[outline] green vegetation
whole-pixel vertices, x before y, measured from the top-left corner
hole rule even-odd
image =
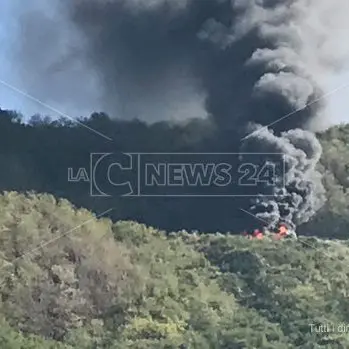
[[[198,132],[195,122],[184,128],[163,123],[147,126],[140,122],[113,122],[101,113],[81,122],[112,137],[114,142],[102,143],[100,138],[71,123],[33,118],[30,125],[21,124],[18,114],[0,111],[0,158],[7,167],[0,174],[0,190],[17,190],[0,194],[0,349],[234,349],[349,348],[349,329],[337,328],[342,324],[349,324],[349,241],[349,125],[336,126],[318,135],[323,147],[323,154],[319,166],[326,190],[327,202],[312,220],[297,229],[304,236],[296,240],[273,241],[269,240],[253,241],[231,234],[207,234],[205,230],[215,231],[214,227],[239,233],[248,218],[235,215],[225,201],[176,201],[111,199],[91,199],[86,182],[79,185],[66,182],[67,167],[89,167],[89,152],[139,151],[139,144],[146,151],[166,151],[211,150],[224,151],[232,145],[211,143],[209,128],[202,124],[202,130]],[[122,219],[129,218],[151,222],[156,226],[166,227],[167,232]],[[101,213],[111,207],[115,208],[107,217],[100,218],[87,209],[78,209],[70,203]],[[176,231],[179,223],[184,227],[202,228],[201,234]],[[329,333],[319,325],[331,325]]]
[[[318,135],[323,147],[323,153],[319,167],[323,175],[323,180],[326,191],[327,202],[325,205],[309,223],[300,228],[300,232],[304,234],[310,234],[322,237],[348,239],[349,233],[349,125],[344,125],[331,128],[324,133]]]
[[[76,209],[67,200],[58,200],[47,194],[19,194],[15,192],[7,192],[0,196],[0,314],[1,318],[0,347],[6,349],[30,348],[41,349],[94,349],[98,348],[131,349],[226,349],[259,348],[263,349],[310,348],[349,348],[349,335],[338,331],[330,333],[314,333],[309,324],[334,324],[349,323],[349,302],[348,297],[349,275],[349,246],[347,242],[329,241],[308,237],[293,240],[275,241],[269,240],[251,241],[239,236],[180,232],[166,233],[137,223],[122,221],[115,223],[105,218],[99,218],[85,209]]]

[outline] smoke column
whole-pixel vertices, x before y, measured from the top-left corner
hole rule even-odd
[[[326,83],[328,77],[340,72],[349,58],[348,27],[346,16],[349,10],[349,3],[345,0],[339,0],[334,3],[324,0],[290,0],[275,1],[207,0],[203,1],[187,0],[100,0],[84,1],[53,0],[50,4],[43,0],[34,0],[25,4],[19,0],[11,0],[12,16],[17,18],[17,34],[12,46],[13,74],[17,73],[22,80],[22,88],[46,102],[68,110],[101,110],[109,112],[112,117],[129,119],[136,117],[149,121],[168,119],[184,119],[212,114],[222,121],[251,119],[261,123],[278,118],[290,107],[300,107]],[[283,123],[285,129],[293,127],[297,119],[300,126],[308,117],[299,112],[289,126]],[[329,125],[329,118],[318,119],[314,126],[318,128],[321,121]],[[263,98],[267,92],[270,98]]]
[[[276,183],[272,185],[266,195],[259,195],[253,202],[251,210],[264,224],[270,228],[275,228],[280,223],[286,223],[290,228],[295,229],[297,225],[308,222],[309,220],[323,204],[325,199],[325,192],[321,182],[321,176],[316,170],[316,165],[320,159],[322,150],[319,142],[313,133],[299,129],[295,129],[284,132],[278,137],[265,128],[260,128],[247,139],[243,146],[244,151],[259,149],[261,153],[274,153],[270,160],[267,155],[262,156],[264,163],[275,161],[276,154],[279,154],[278,164],[282,163],[284,167],[281,171],[279,166],[280,177],[276,177]]]
[[[326,123],[326,105],[321,99],[323,84],[321,76],[328,75],[341,68],[348,55],[349,50],[343,49],[333,36],[348,26],[345,15],[349,10],[348,0],[338,0],[334,3],[325,0],[176,0],[55,0],[62,13],[62,25],[66,23],[80,39],[66,57],[69,62],[78,60],[92,77],[96,75],[101,104],[115,116],[123,118],[137,117],[148,120],[205,117],[211,118],[218,128],[216,139],[230,145],[230,151],[239,151],[243,149],[285,153],[286,169],[285,188],[278,186],[273,190],[274,200],[259,197],[253,204],[251,209],[271,226],[283,221],[293,226],[307,221],[323,202],[323,189],[316,168],[322,149],[311,131]],[[251,126],[257,131],[241,142],[233,141],[248,134]],[[257,125],[267,126],[271,124],[272,131]],[[61,61],[60,68],[64,67],[65,62]],[[292,116],[281,118],[296,111]]]

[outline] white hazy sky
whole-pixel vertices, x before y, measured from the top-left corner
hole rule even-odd
[[[0,54],[0,108],[15,110],[27,117],[38,113],[42,115],[48,115],[55,118],[61,115],[68,115],[72,118],[79,116],[87,116],[94,111],[99,111],[98,106],[94,109],[76,110],[59,104],[46,102],[42,96],[38,95],[29,90],[25,90],[21,82],[21,77],[15,64],[11,58],[13,44],[16,37],[15,33],[18,31],[20,23],[19,18],[16,18],[14,9],[20,8],[23,13],[28,8],[33,9],[44,8],[46,12],[50,9],[54,10],[46,0],[31,0],[27,2],[24,0],[0,0],[0,43],[1,47]],[[47,103],[53,110],[29,98],[18,92],[13,90],[16,89],[46,104]],[[12,89],[5,85],[10,85],[15,89]],[[57,114],[54,110],[61,112]]]
[[[9,14],[10,4],[11,0],[0,0],[0,43],[1,47],[0,54],[0,80],[16,85],[17,83],[14,72],[15,68],[11,66],[10,55],[10,43],[14,36],[10,34],[14,32],[15,18],[10,18]],[[21,110],[27,109],[30,113],[30,107],[34,107],[33,111],[35,110],[35,106],[31,106],[24,98],[13,92],[0,83],[0,108],[18,109]]]
[[[9,109],[18,110],[27,116],[38,113],[46,114],[54,116],[53,112],[33,101],[8,88],[2,83],[3,81],[16,87],[21,88],[20,77],[16,73],[16,66],[11,63],[11,53],[10,48],[15,36],[14,34],[17,22],[10,10],[11,6],[16,2],[20,1],[22,8],[32,3],[24,0],[0,0],[0,43],[1,47],[0,54],[0,107],[4,109]],[[325,83],[326,89],[325,94],[329,93],[341,86],[348,84],[348,87],[341,89],[337,92],[332,94],[326,99],[328,106],[326,113],[330,113],[331,117],[329,119],[334,123],[349,122],[349,70],[329,78],[325,78]],[[58,109],[61,107],[56,105],[54,107]],[[24,91],[29,94],[32,91]],[[33,96],[39,99],[41,96]],[[33,0],[34,2],[39,0]]]

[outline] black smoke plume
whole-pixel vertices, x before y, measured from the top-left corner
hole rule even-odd
[[[88,58],[87,64],[101,76],[106,104],[113,104],[112,109],[125,118],[135,117],[152,119],[151,113],[167,112],[174,107],[187,118],[193,115],[186,107],[186,97],[195,101],[197,96],[205,96],[205,110],[223,128],[236,128],[236,122],[244,124],[249,121],[266,125],[295,110],[303,108],[310,102],[318,97],[320,92],[299,53],[305,43],[291,24],[300,17],[299,1],[230,1],[225,0],[185,1],[146,1],[98,0],[86,2],[81,0],[68,3],[70,18],[82,32],[87,43],[84,49]],[[316,114],[315,110],[304,110],[292,118],[286,118],[274,126],[279,129],[288,129],[303,126]]]
[[[90,40],[89,55],[106,79],[107,92],[115,91],[112,84],[121,80],[120,89],[128,96],[120,99],[127,105],[132,105],[139,85],[142,91],[157,93],[151,89],[172,87],[171,81],[166,80],[168,76],[177,76],[176,72],[185,71],[187,77],[196,79],[196,89],[206,94],[206,110],[227,137],[242,134],[248,122],[269,126],[271,123],[277,131],[293,129],[306,126],[317,114],[319,107],[306,107],[320,97],[320,89],[313,80],[300,54],[304,42],[292,25],[302,15],[299,1],[156,1],[152,2],[138,1],[116,1],[75,2],[71,9],[72,18]],[[252,209],[256,211],[256,216],[273,227],[282,220],[292,226],[308,221],[323,202],[321,181],[313,179],[319,177],[315,167],[321,155],[321,148],[315,137],[308,133],[297,130],[282,133],[277,137],[265,128],[252,135],[254,145],[247,139],[249,151],[283,152],[286,169],[282,183],[277,183],[273,191],[274,199],[258,198]],[[298,113],[276,122],[294,111]]]
[[[275,198],[258,197],[250,208],[266,225],[273,226],[282,221],[293,226],[307,221],[323,203],[323,189],[316,168],[316,164],[321,154],[321,148],[310,128],[318,124],[323,116],[322,87],[316,76],[322,70],[330,71],[332,64],[338,65],[340,59],[333,59],[328,49],[331,45],[330,32],[337,15],[348,6],[344,1],[339,1],[336,9],[325,1],[305,0],[106,0],[56,0],[61,10],[62,25],[68,23],[80,41],[67,57],[69,62],[75,59],[81,63],[87,73],[98,77],[98,92],[101,96],[103,108],[116,118],[138,118],[148,121],[163,119],[189,119],[193,117],[208,118],[213,126],[211,135],[200,141],[200,134],[187,150],[235,152],[239,151],[284,153],[286,172],[283,179],[285,186],[281,186],[281,178],[270,192]],[[229,205],[233,211],[242,202],[230,200]],[[261,162],[273,161],[261,155]],[[326,13],[331,13],[332,21],[325,17]],[[60,69],[65,66],[61,59]]]

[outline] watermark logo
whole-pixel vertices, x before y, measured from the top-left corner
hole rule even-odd
[[[265,190],[262,194],[267,195],[271,192],[271,188],[275,186],[282,187],[284,183],[285,168],[283,154],[267,153],[124,153],[120,154],[108,153],[91,153],[90,158],[90,168],[68,169],[68,182],[90,182],[90,195],[94,197],[126,196],[137,197],[222,197],[255,196],[261,194],[261,188]]]
[[[348,334],[349,332],[349,324],[347,323],[318,323],[316,324],[309,324],[310,333],[323,334],[323,335],[335,333],[336,334]]]

